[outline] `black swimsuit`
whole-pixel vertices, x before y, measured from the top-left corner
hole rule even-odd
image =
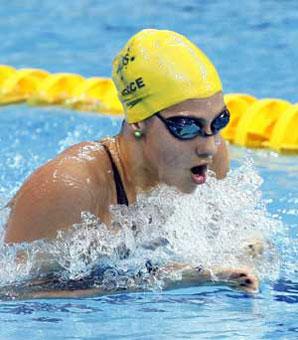
[[[112,157],[111,153],[106,145],[102,144],[109,157],[112,167],[114,178],[116,188],[117,196],[117,203],[119,204],[128,206],[129,204],[128,200],[123,184],[122,180],[116,165]]]

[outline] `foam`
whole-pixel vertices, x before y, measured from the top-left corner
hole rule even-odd
[[[67,232],[59,232],[57,239],[50,242],[40,241],[15,247],[1,246],[0,267],[0,285],[19,283],[42,274],[45,270],[57,274],[63,282],[88,279],[96,272],[97,277],[92,284],[107,290],[130,287],[155,289],[163,287],[163,280],[151,279],[146,266],[148,259],[152,265],[162,266],[172,262],[188,263],[194,266],[200,265],[206,268],[221,267],[237,267],[250,266],[264,280],[274,280],[278,277],[281,263],[273,241],[283,233],[283,226],[280,220],[269,214],[260,190],[262,179],[257,173],[251,161],[245,161],[243,165],[229,173],[226,179],[219,181],[209,175],[206,184],[199,186],[194,194],[182,194],[169,187],[161,186],[149,193],[139,195],[136,203],[130,206],[112,206],[113,219],[112,227],[108,229],[99,219],[87,212],[82,212],[82,222],[75,225]],[[262,257],[253,258],[247,254],[244,247],[249,241],[258,239],[264,242],[264,253]],[[19,249],[27,256],[27,262],[16,264],[15,260]],[[2,226],[7,218],[7,211],[1,210]],[[180,272],[169,274],[172,279],[180,279]]]

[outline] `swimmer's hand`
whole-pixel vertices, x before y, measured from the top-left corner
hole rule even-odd
[[[265,248],[265,247],[268,248],[273,246],[267,241],[265,241],[261,239],[253,239],[244,243],[243,248],[244,254],[249,256],[252,258],[259,258],[264,254]]]
[[[252,273],[250,269],[246,268],[239,268],[237,269],[228,269],[220,270],[212,274],[214,278],[213,277],[213,282],[227,283],[227,285],[237,289],[239,289],[249,293],[257,293],[259,289],[259,281],[256,275]]]
[[[239,289],[249,293],[257,293],[259,289],[259,281],[256,275],[248,268],[231,268],[209,269],[205,269],[201,267],[197,267],[195,268],[188,265],[174,263],[164,268],[160,269],[158,274],[166,283],[166,288],[172,288],[184,286],[194,286],[194,285],[211,283],[216,284],[223,284],[229,286],[233,288]],[[181,282],[172,282],[166,277],[169,277],[169,273],[174,271],[180,271],[182,278]]]

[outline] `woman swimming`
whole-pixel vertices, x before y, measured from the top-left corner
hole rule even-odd
[[[226,145],[219,133],[229,122],[229,112],[224,104],[221,81],[213,64],[201,50],[182,35],[171,31],[147,29],[138,33],[130,39],[113,61],[113,79],[125,112],[125,119],[120,132],[117,136],[96,142],[85,142],[72,146],[38,169],[27,179],[10,203],[11,210],[6,229],[5,240],[8,244],[33,241],[41,239],[51,240],[56,238],[58,231],[70,229],[73,225],[81,221],[81,211],[87,211],[96,216],[109,227],[111,223],[110,206],[116,204],[128,205],[135,202],[139,193],[149,191],[161,184],[172,186],[182,193],[192,194],[198,185],[202,185],[206,180],[208,169],[212,170],[218,179],[224,178],[229,168],[228,154]],[[193,268],[187,264],[172,263],[165,267],[156,269],[152,275],[159,275],[169,270],[179,269],[184,273],[182,282],[186,285],[216,280],[250,291],[256,291],[258,287],[258,279],[249,268],[232,269],[226,268]],[[42,293],[34,296],[83,296],[100,293],[96,289],[58,292],[54,295]],[[167,286],[173,286],[173,282],[169,282]]]

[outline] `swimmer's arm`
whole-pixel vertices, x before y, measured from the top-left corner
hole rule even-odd
[[[73,224],[81,222],[81,211],[87,211],[96,214],[96,200],[93,196],[92,191],[85,183],[85,178],[78,176],[71,177],[72,171],[65,171],[68,177],[64,177],[63,174],[57,177],[53,176],[54,171],[50,165],[46,165],[31,176],[19,191],[11,203],[11,212],[7,223],[5,235],[5,243],[11,243],[30,242],[40,239],[52,239],[56,237],[58,230],[65,230],[70,228]],[[82,176],[86,176],[83,171]]]
[[[258,278],[247,268],[229,269],[220,269],[206,270],[201,267],[194,268],[188,265],[175,263],[161,268],[156,269],[154,275],[152,275],[152,280],[159,279],[164,283],[163,289],[173,289],[191,287],[204,284],[221,284],[240,289],[250,293],[258,292],[259,284]],[[36,298],[71,298],[92,297],[125,292],[136,292],[143,291],[143,289],[139,287],[126,289],[120,289],[112,291],[108,291],[101,288],[95,288],[76,290],[62,290],[42,291],[40,288],[42,284],[42,281],[38,281],[31,286],[29,286],[27,291],[10,293],[10,297],[21,299]],[[178,271],[181,275],[181,279],[171,279],[171,273]],[[37,285],[38,290],[34,292],[34,285]]]
[[[218,179],[222,179],[226,176],[228,172],[230,167],[230,163],[228,149],[226,142],[219,134],[220,143],[217,152],[213,158],[212,164],[210,165],[210,169],[215,172],[217,180]]]
[[[221,268],[205,269],[201,266],[197,267],[191,267],[193,266],[174,263],[161,269],[158,274],[163,280],[166,289],[172,289],[184,287],[191,287],[202,284],[221,284],[226,285],[243,290],[250,293],[258,291],[259,285],[258,279],[249,268]],[[171,280],[169,274],[172,272],[177,272],[177,270],[180,272],[181,280]]]

